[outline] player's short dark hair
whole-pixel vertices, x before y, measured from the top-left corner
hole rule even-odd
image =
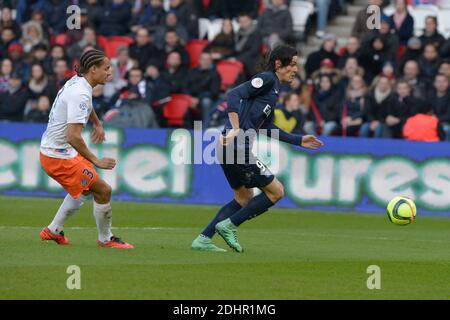
[[[99,66],[103,63],[105,56],[104,52],[99,50],[93,49],[94,50],[89,50],[82,54],[79,65],[75,66],[75,71],[77,72],[78,76],[81,76],[89,71],[90,68],[95,65]]]
[[[278,60],[281,62],[281,66],[283,67],[288,65],[292,62],[292,58],[298,54],[297,50],[291,46],[287,45],[281,45],[274,48],[267,53],[265,60],[261,69],[265,71],[275,71],[275,61]]]

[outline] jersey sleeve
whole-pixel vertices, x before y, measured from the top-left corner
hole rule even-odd
[[[238,112],[241,100],[251,98],[261,94],[265,93],[273,87],[275,80],[272,76],[263,73],[255,76],[249,81],[245,82],[229,91],[227,95],[228,108],[227,111],[228,113],[233,112]]]
[[[267,136],[271,137],[272,139],[271,130],[276,130],[278,134],[277,140],[288,143],[294,145],[300,146],[302,141],[303,135],[295,134],[293,134],[286,132],[277,126],[275,125],[273,121],[266,121],[262,128],[267,130]]]
[[[89,104],[90,99],[88,94],[84,94],[80,94],[72,95],[68,97],[67,106],[68,110],[67,111],[67,123],[75,123],[86,124],[88,116],[90,111]]]

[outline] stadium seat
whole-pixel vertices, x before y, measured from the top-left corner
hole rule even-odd
[[[54,44],[59,44],[57,45],[65,46],[67,42],[68,37],[67,34],[63,33],[55,36],[54,40]]]
[[[192,98],[190,95],[182,94],[171,94],[170,96],[171,100],[165,105],[163,111],[163,115],[167,120],[167,126],[177,126],[184,127],[186,114],[192,102]]]
[[[221,60],[217,63],[216,68],[221,78],[221,90],[224,91],[230,86],[234,85],[239,75],[243,72],[244,68],[242,63],[238,61]]]
[[[211,24],[210,20],[206,18],[199,18],[198,23],[199,21],[199,39],[203,39],[208,36],[209,29]]]
[[[106,44],[105,51],[105,53],[108,58],[112,58],[116,56],[117,56],[117,50],[121,47],[127,47],[129,46],[127,42],[121,41],[116,41],[108,40]]]
[[[383,14],[388,17],[394,14],[395,10],[395,9],[394,5],[388,5],[390,6],[386,6],[383,10]]]
[[[125,43],[123,44],[131,45],[134,41],[135,40],[131,37],[127,36],[110,36],[109,38],[108,36],[108,41],[121,42]]]
[[[445,9],[443,10],[450,10],[450,2],[449,2],[445,0],[441,0],[438,4],[438,5],[441,10]]]
[[[222,29],[223,19],[215,19],[210,22],[208,33],[208,40],[211,41],[220,33]]]
[[[96,38],[97,44],[104,50],[106,50],[107,44],[108,41],[106,37],[101,35],[98,35]]]
[[[262,15],[265,8],[264,4],[264,0],[258,0],[258,16],[261,16]]]
[[[450,36],[450,10],[443,10],[445,9],[441,10],[440,11],[438,15],[438,30],[445,38],[449,38]]]
[[[207,32],[208,40],[211,41],[220,33],[222,29],[223,19],[218,18],[212,21],[209,21],[209,25],[207,25],[208,29]],[[233,30],[235,33],[238,32],[240,27],[238,22],[237,19],[232,19]],[[255,25],[257,24],[257,20],[252,21]],[[202,39],[202,37],[199,38]]]
[[[307,23],[309,18],[315,11],[314,6],[311,2],[303,1],[292,1],[289,9],[292,17],[293,23],[293,28],[295,32],[304,33],[306,28]]]
[[[231,20],[233,27],[234,34],[235,33],[237,33],[239,31],[240,27],[239,23],[238,23],[237,19],[232,19],[232,22]],[[254,24],[257,24],[257,20],[254,20]]]
[[[191,68],[196,68],[199,64],[199,59],[201,54],[206,46],[208,45],[209,41],[207,40],[199,40],[193,39],[195,40],[190,40],[186,45],[186,49],[189,55],[191,64],[190,63]]]

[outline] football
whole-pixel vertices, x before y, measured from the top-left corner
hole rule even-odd
[[[397,196],[390,201],[387,207],[387,213],[389,220],[393,223],[397,225],[407,225],[411,223],[415,220],[416,214],[416,206],[412,199],[404,196]]]

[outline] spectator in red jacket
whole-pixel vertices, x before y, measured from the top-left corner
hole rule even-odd
[[[407,119],[403,129],[403,134],[405,139],[415,141],[435,142],[439,141],[439,122],[438,118],[432,115],[432,110],[428,104],[423,104],[417,114]]]

